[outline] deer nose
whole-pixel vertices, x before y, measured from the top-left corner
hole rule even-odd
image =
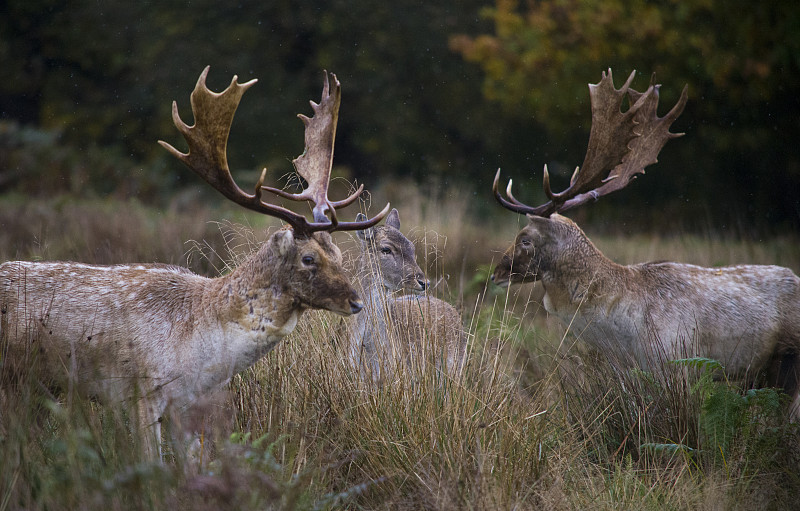
[[[360,312],[363,308],[364,307],[363,303],[359,300],[350,300],[349,303],[351,307],[351,312],[352,314],[356,314]]]
[[[490,276],[490,280],[493,282],[495,281],[495,277],[494,273]]]
[[[419,286],[420,286],[421,290],[426,290],[429,285],[429,281],[426,279],[419,279],[418,277],[417,282]]]

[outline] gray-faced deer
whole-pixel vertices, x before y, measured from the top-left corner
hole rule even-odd
[[[365,373],[379,381],[381,374],[381,367],[387,360],[430,362],[454,375],[460,368],[465,354],[466,338],[460,313],[451,305],[440,299],[423,294],[429,287],[430,283],[416,261],[414,244],[400,231],[400,218],[396,209],[392,209],[383,225],[357,231],[361,246],[358,278],[365,304],[364,311],[354,320],[349,333],[351,359]],[[363,221],[367,218],[360,213],[356,221]]]
[[[264,172],[251,195],[240,189],[233,180],[226,160],[226,146],[233,116],[243,94],[256,80],[239,85],[236,76],[224,93],[213,93],[206,86],[207,67],[201,74],[190,99],[196,124],[189,126],[182,121],[173,102],[173,121],[190,146],[185,154],[164,142],[160,144],[226,197],[243,207],[284,220],[289,225],[275,233],[250,257],[229,274],[212,280],[179,267],[154,264],[96,266],[71,262],[6,262],[0,266],[0,342],[3,370],[22,374],[35,362],[37,374],[46,384],[79,389],[106,402],[125,402],[136,407],[141,424],[156,426],[146,445],[153,450],[160,447],[160,419],[169,405],[180,409],[254,363],[293,330],[302,312],[311,308],[328,310],[343,315],[357,314],[364,305],[343,270],[341,250],[332,242],[330,232],[368,228],[378,222],[389,212],[389,206],[372,219],[358,222],[338,222],[335,210],[355,201],[363,187],[342,201],[330,202],[327,195],[341,92],[335,74],[330,88],[327,72],[320,104],[312,103],[314,117],[299,116],[305,125],[305,151],[293,163],[309,186],[298,195],[263,186]],[[314,221],[261,198],[263,189],[289,199],[314,202]]]
[[[597,85],[591,85],[592,123],[587,153],[582,167],[577,168],[566,191],[556,194],[551,191],[546,166],[544,173],[544,189],[550,201],[538,207],[526,206],[512,196],[510,180],[504,198],[498,190],[499,169],[493,182],[493,193],[500,204],[514,212],[528,215],[528,224],[520,232],[495,269],[491,280],[500,285],[540,280],[545,290],[544,302],[545,310],[559,318],[573,333],[591,344],[623,354],[644,365],[656,355],[677,358],[696,355],[720,360],[730,374],[752,377],[760,373],[766,374],[765,384],[782,386],[795,400],[792,410],[796,417],[800,408],[798,393],[800,368],[800,279],[789,269],[773,266],[744,265],[720,268],[705,268],[687,264],[660,262],[622,266],[606,258],[575,223],[559,213],[622,188],[655,159],[667,140],[681,135],[668,132],[670,126],[683,110],[687,98],[686,87],[674,108],[665,117],[657,117],[659,85],[652,85],[642,94],[629,88],[634,72],[620,90],[615,90],[610,70]],[[621,108],[627,93],[631,107],[623,113]]]

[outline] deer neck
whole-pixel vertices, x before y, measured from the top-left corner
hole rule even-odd
[[[386,309],[387,301],[392,300],[391,292],[384,286],[379,267],[371,259],[368,254],[362,254],[360,267],[361,271],[358,277],[361,290],[361,296],[366,308],[356,316],[356,322],[362,337],[372,337],[386,331]]]
[[[291,274],[285,264],[273,256],[269,245],[265,244],[260,250],[245,261],[229,274],[213,280],[205,286],[201,305],[214,319],[206,328],[208,332],[195,332],[198,338],[217,336],[225,342],[219,342],[212,348],[219,351],[217,359],[218,365],[225,366],[211,372],[222,374],[222,381],[252,365],[294,329],[300,316],[305,309],[292,294],[289,280]]]
[[[276,256],[268,242],[257,252],[242,263],[230,274],[224,278],[226,283],[224,293],[231,298],[230,320],[240,323],[257,331],[270,332],[284,336],[291,332],[298,318],[306,308],[293,293],[291,280],[293,273],[291,266],[285,258]]]
[[[602,301],[618,294],[625,281],[625,268],[608,259],[583,233],[571,242],[568,247],[560,247],[553,256],[542,261],[540,269],[541,279],[545,292],[545,307],[549,312],[557,314],[561,313],[572,314],[580,307],[600,305]]]
[[[390,293],[383,284],[382,274],[378,265],[369,254],[365,253],[361,255],[360,266],[361,270],[358,276],[358,280],[363,294],[362,298],[366,304],[379,303],[383,301]]]

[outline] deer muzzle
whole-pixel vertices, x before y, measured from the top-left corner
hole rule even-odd
[[[490,278],[493,283],[501,287],[507,287],[510,283],[509,275],[510,276],[509,268],[505,268],[501,265],[498,265],[494,270]]]

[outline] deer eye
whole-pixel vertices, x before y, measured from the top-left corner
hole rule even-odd
[[[301,260],[304,265],[309,266],[314,264],[315,260],[313,256],[307,255],[303,256]]]
[[[531,239],[526,237],[521,239],[520,242],[523,246],[524,247],[528,248],[532,246],[532,242]]]
[[[392,252],[391,248],[387,247],[381,247],[381,252],[384,254],[388,255],[392,253]]]

